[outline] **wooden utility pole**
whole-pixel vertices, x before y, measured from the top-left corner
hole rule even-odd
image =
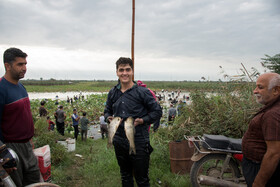
[[[134,30],[135,26],[135,0],[132,0],[132,33],[131,48],[131,56],[133,64],[133,73],[134,71],[135,73],[135,69],[134,56],[134,32],[135,28]],[[134,82],[134,73],[133,74],[133,77],[132,78]]]

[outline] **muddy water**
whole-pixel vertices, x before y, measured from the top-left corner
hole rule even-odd
[[[28,93],[30,100],[39,99],[39,100],[46,99],[50,99],[54,100],[58,99],[61,100],[65,100],[68,98],[66,97],[73,98],[75,97],[73,96],[80,96],[82,95],[86,97],[87,95],[98,94],[107,94],[107,91],[106,93],[104,92],[30,92]],[[186,104],[190,104],[190,100],[183,99],[189,96],[189,92],[182,92],[178,94],[179,93],[173,92],[175,93],[164,91],[166,92],[157,92],[156,95],[161,95],[162,99],[163,103],[162,101],[163,106],[169,107],[170,104],[172,99],[177,98],[177,100],[181,100],[186,102]]]
[[[50,99],[57,100],[55,99],[65,100],[68,98],[66,97],[72,98],[75,96],[83,95],[85,96],[95,94],[107,94],[107,91],[106,93],[104,92],[30,92],[28,93],[30,100],[37,99]],[[161,95],[164,101],[165,101],[168,103],[169,100],[175,98],[176,96],[177,98],[183,100],[185,94],[186,97],[189,96],[189,92],[181,92],[180,94],[176,93],[172,94],[172,92],[158,92],[157,95]]]

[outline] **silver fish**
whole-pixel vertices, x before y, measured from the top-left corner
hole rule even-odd
[[[136,154],[136,150],[135,146],[134,137],[135,132],[134,119],[131,117],[129,117],[129,119],[128,117],[124,123],[124,127],[126,136],[129,142],[129,146],[130,146],[129,150],[129,154],[131,155],[133,151],[134,156]]]
[[[114,136],[121,122],[121,118],[119,117],[114,117],[112,121],[110,123],[108,127],[109,127],[108,130],[108,146],[111,147],[112,145]]]

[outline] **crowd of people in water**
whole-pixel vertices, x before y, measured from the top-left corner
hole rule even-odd
[[[87,133],[90,129],[90,125],[96,125],[95,128],[99,128],[98,133],[102,136],[97,136],[105,139],[108,135],[108,123],[104,119],[104,113],[100,111],[99,121],[92,121],[87,118],[87,113],[82,111],[80,116],[76,108],[73,108],[73,112],[71,115],[71,124],[66,124],[65,120],[68,114],[63,110],[63,106],[59,104],[59,97],[60,96],[56,95],[54,104],[57,105],[57,110],[53,112],[53,117],[49,116],[51,115],[45,107],[45,105],[48,100],[43,100],[40,102],[39,113],[40,117],[46,117],[48,125],[48,130],[51,131],[57,130],[61,135],[64,135],[65,130],[69,132],[74,131],[74,138],[77,139],[79,134],[81,134],[81,139],[85,142],[88,136],[94,138],[91,132]],[[162,111],[164,115],[161,117],[166,119],[164,120],[153,123],[153,129],[154,133],[160,126],[167,126],[173,124],[176,116],[180,116],[185,105],[189,103],[190,99],[188,95],[180,90],[168,91],[163,89],[157,92],[149,90],[154,94],[156,100],[160,104],[162,109],[165,105],[166,111]],[[80,91],[80,93],[71,97],[67,96],[66,102],[72,105],[76,102],[85,100],[85,96]],[[54,117],[55,121],[50,119]]]

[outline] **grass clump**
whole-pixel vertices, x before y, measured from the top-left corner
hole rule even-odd
[[[103,140],[104,139],[93,140],[95,139],[89,139],[85,142],[80,140],[80,135],[76,143],[76,150],[73,152],[66,152],[66,149],[55,141],[57,140],[69,137],[71,136],[67,133],[64,138],[56,132],[49,132],[47,129],[47,124],[44,118],[39,118],[35,124],[35,133],[34,142],[36,147],[40,147],[47,144],[50,145],[51,151],[51,174],[52,182],[63,187],[86,187],[90,186],[107,187],[116,187],[121,186],[121,177],[116,157],[113,148],[107,148],[107,139]],[[160,129],[158,133],[151,134],[151,145],[153,146],[154,150],[151,155],[150,164],[150,180],[151,186],[159,186],[158,181],[161,180],[161,186],[175,187],[178,186],[189,186],[189,176],[185,175],[181,176],[171,173],[170,168],[169,151],[166,142],[161,142],[162,139],[158,137],[164,129]],[[76,154],[80,155],[83,157],[76,156]]]
[[[34,126],[35,126],[35,134],[33,140],[35,147],[36,148],[41,147],[45,145],[49,145],[50,146],[51,154],[51,161],[53,165],[58,164],[66,160],[67,160],[67,153],[65,147],[62,145],[57,143],[58,140],[65,140],[66,138],[62,136],[58,133],[55,131],[48,131],[48,123],[47,123],[45,118],[41,118],[37,120]]]
[[[181,175],[173,174],[170,170],[170,163],[168,143],[171,141],[183,140],[185,135],[202,135],[203,133],[224,135],[230,137],[241,138],[246,130],[249,121],[253,113],[258,106],[252,93],[253,88],[251,84],[241,84],[241,86],[233,86],[230,83],[228,87],[224,85],[218,92],[212,93],[200,91],[192,91],[190,95],[191,101],[191,105],[185,105],[182,114],[176,118],[174,124],[167,127],[160,127],[156,133],[150,133],[151,144],[154,149],[150,161],[150,169],[149,173],[151,186],[177,187],[178,186],[190,186],[189,174]],[[49,132],[47,129],[48,125],[45,120],[37,118],[38,115],[39,101],[31,102],[32,112],[35,116],[35,136],[34,138],[35,146],[38,147],[49,144],[51,148],[52,170],[52,178],[53,182],[63,187],[74,186],[99,186],[109,186],[107,187],[121,186],[121,178],[118,164],[113,149],[107,149],[107,140],[97,139],[99,140],[88,139],[87,142],[81,142],[80,135],[76,143],[76,148],[75,152],[68,152],[60,145],[55,142],[66,137],[74,137],[68,133],[63,137],[56,132]],[[73,108],[77,108],[79,112],[85,110],[88,114],[88,118],[92,121],[96,121],[103,110],[106,99],[106,94],[98,96],[90,96],[83,101],[78,101],[72,104],[60,101],[63,106],[67,116],[66,124],[71,124],[70,116]],[[56,110],[57,106],[50,102],[46,102],[46,109],[52,113]],[[165,111],[165,116],[163,116],[161,121],[166,121],[167,115]],[[82,155],[82,158],[74,155],[76,154]],[[157,182],[161,180],[161,185]]]
[[[181,116],[176,117],[174,124],[158,131],[157,140],[162,143],[170,141],[183,140],[185,135],[191,135],[191,136],[207,134],[220,135],[236,138],[241,138],[244,134],[248,127],[248,123],[259,106],[256,101],[252,92],[253,88],[252,84],[243,85],[234,89],[231,84],[227,87],[223,87],[219,92],[215,93],[203,92],[199,90],[190,92],[191,103],[188,105],[184,105]]]

